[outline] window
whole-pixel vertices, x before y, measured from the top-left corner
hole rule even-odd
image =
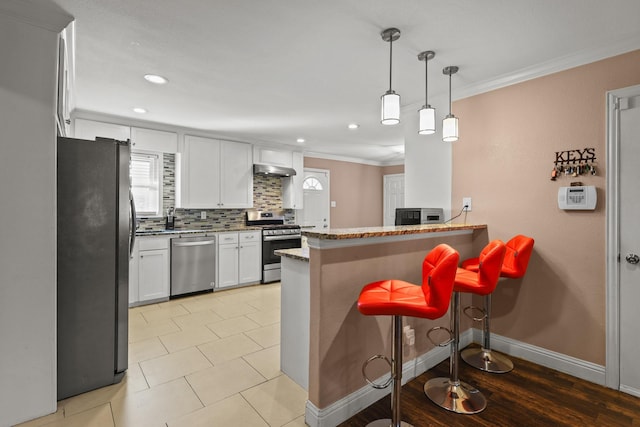
[[[322,191],[323,189],[321,182],[316,178],[312,176],[306,178],[303,182],[303,190],[311,190]]]
[[[161,187],[162,153],[154,153],[132,152],[130,166],[131,188],[135,203],[137,212],[139,216],[161,216],[162,186]]]

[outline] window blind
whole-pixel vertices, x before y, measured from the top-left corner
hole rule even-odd
[[[162,158],[160,154],[133,152],[131,153],[130,168],[131,188],[137,211],[139,216],[161,216],[161,182]]]

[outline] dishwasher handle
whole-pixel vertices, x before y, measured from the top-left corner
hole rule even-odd
[[[203,246],[215,244],[215,240],[206,240],[208,241],[203,241],[183,242],[179,243],[175,242],[172,243],[172,246],[177,247],[198,246]]]

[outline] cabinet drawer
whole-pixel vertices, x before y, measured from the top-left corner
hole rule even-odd
[[[169,239],[164,237],[159,238],[149,237],[143,237],[139,238],[139,242],[138,247],[140,251],[150,250],[165,249],[169,249]]]
[[[250,242],[259,242],[261,237],[261,233],[259,232],[241,232],[240,234],[239,232],[239,237],[240,241],[245,243]]]
[[[238,233],[220,233],[218,239],[219,244],[227,244],[238,243]]]

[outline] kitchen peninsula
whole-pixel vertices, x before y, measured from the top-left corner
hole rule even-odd
[[[376,353],[390,356],[390,316],[361,316],[357,309],[357,299],[362,287],[369,282],[393,278],[421,284],[421,267],[425,255],[438,244],[447,243],[460,252],[461,259],[476,255],[488,241],[487,225],[457,224],[432,224],[426,225],[375,227],[302,231],[307,238],[309,248],[278,252],[283,258],[281,340],[281,370],[309,391],[306,416],[308,425],[329,425],[355,413],[381,396],[380,391],[375,391],[366,384],[361,372],[363,362]],[[447,318],[434,321],[406,317],[405,322],[416,330],[416,344],[405,351],[405,361],[419,358],[434,347],[425,338],[426,331],[436,325],[449,326]],[[373,362],[368,369],[368,375],[373,379],[381,377],[389,371],[385,362]],[[412,376],[418,375],[422,372],[412,372]],[[423,370],[430,367],[422,363]],[[449,354],[444,352],[442,360]]]

